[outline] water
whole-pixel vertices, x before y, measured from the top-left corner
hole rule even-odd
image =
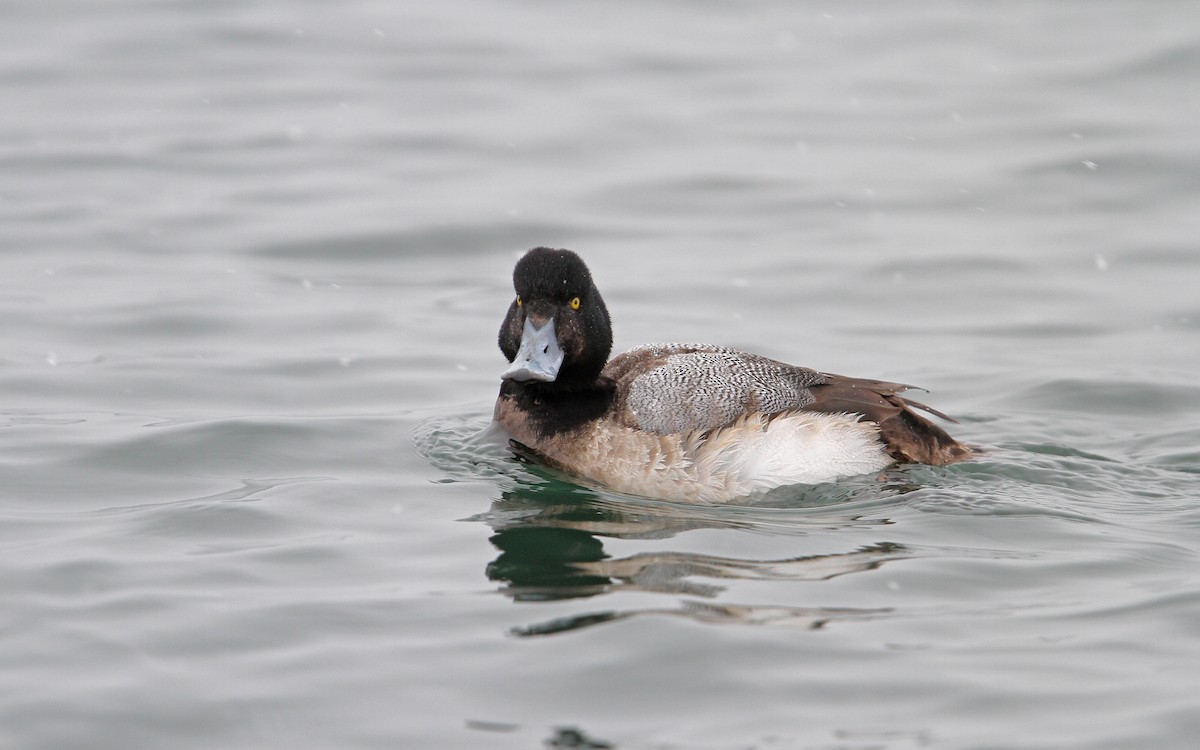
[[[1198,16],[1194,3],[681,3],[206,3],[61,0],[0,8],[0,331],[0,582],[0,745],[16,748],[845,748],[1186,748],[1200,731],[1200,326]],[[485,431],[503,362],[494,342],[517,253],[538,243],[575,248],[588,260],[612,311],[618,350],[649,341],[696,340],[735,346],[824,370],[923,384],[929,403],[962,419],[953,433],[988,450],[974,462],[787,490],[735,507],[692,507],[586,489],[514,459]]]

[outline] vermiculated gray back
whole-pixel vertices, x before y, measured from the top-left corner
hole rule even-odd
[[[625,408],[640,429],[660,434],[680,433],[719,427],[748,412],[771,414],[804,407],[815,400],[808,387],[825,382],[821,373],[728,348],[693,344],[668,344],[641,347],[631,350],[610,363],[611,376],[625,381]]]

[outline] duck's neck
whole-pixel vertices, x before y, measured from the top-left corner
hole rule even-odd
[[[551,383],[502,381],[501,397],[513,399],[520,410],[531,417],[536,428],[543,438],[574,430],[586,423],[600,418],[608,411],[616,396],[616,384],[607,378],[599,377],[594,382],[566,385]]]

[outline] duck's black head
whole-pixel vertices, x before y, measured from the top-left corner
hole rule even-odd
[[[499,347],[512,365],[501,377],[506,380],[539,384],[546,389],[586,387],[596,383],[611,351],[612,333],[607,309],[587,267],[579,256],[569,250],[538,247],[529,251],[516,264],[513,275],[516,297],[510,306],[499,333]]]

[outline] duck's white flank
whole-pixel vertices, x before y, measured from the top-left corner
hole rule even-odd
[[[786,485],[819,483],[880,470],[893,463],[878,435],[877,424],[859,421],[858,415],[794,412],[770,417],[753,412],[719,429],[671,435],[657,435],[634,429],[598,424],[576,434],[570,462],[573,470],[601,484],[628,493],[688,502],[721,503]],[[546,457],[556,461],[552,446]]]

